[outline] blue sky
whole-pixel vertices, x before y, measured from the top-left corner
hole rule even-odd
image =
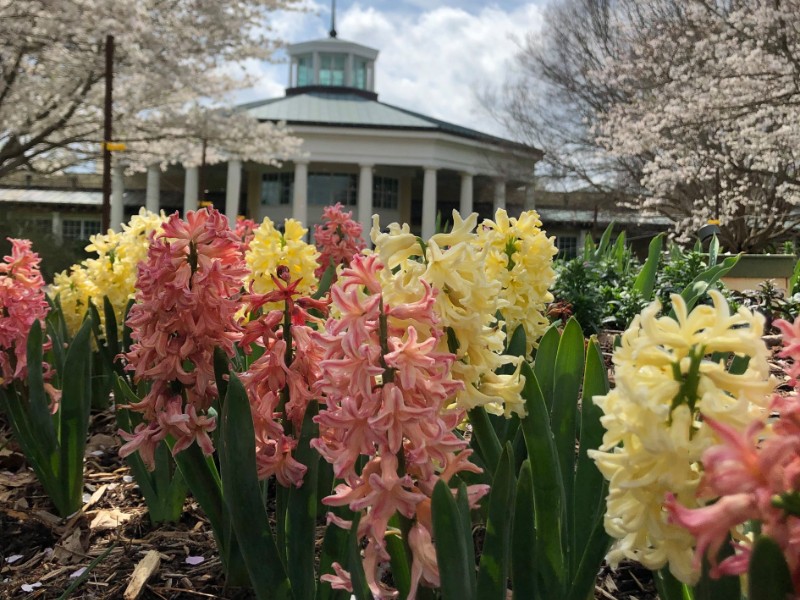
[[[534,1],[506,0],[490,3],[473,0],[376,0],[365,2],[354,0],[337,0],[336,27],[339,38],[363,44],[379,50],[376,85],[380,100],[441,119],[495,134],[503,134],[502,130],[480,105],[476,92],[487,87],[498,86],[514,67],[513,58],[524,36],[539,31],[545,0]],[[330,28],[330,1],[308,0],[309,12],[287,12],[275,14],[272,24],[276,36],[290,43],[326,37]],[[258,80],[256,87],[236,95],[237,102],[282,96],[288,75],[286,62],[249,64],[247,68]],[[276,57],[279,61],[284,55],[280,52]]]

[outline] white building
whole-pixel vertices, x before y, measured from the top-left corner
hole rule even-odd
[[[333,37],[289,46],[289,84],[284,97],[250,103],[240,107],[261,121],[286,121],[295,135],[303,139],[303,158],[285,163],[281,168],[250,164],[244,166],[246,186],[243,206],[248,216],[278,220],[291,216],[311,225],[319,221],[323,206],[338,202],[352,208],[359,221],[367,228],[373,213],[381,214],[381,222],[405,221],[424,236],[433,234],[438,212],[447,220],[454,207],[465,215],[480,207],[486,212],[509,203],[523,207],[526,189],[531,204],[533,170],[542,153],[535,149],[381,102],[376,91],[375,64],[379,51]]]

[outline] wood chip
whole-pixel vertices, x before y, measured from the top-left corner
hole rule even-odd
[[[158,551],[149,551],[141,561],[136,566],[131,576],[131,579],[123,595],[124,600],[137,600],[141,595],[150,577],[157,571],[160,566],[160,557]]]
[[[83,533],[79,528],[75,528],[70,534],[66,536],[54,547],[53,558],[58,564],[73,564],[86,558],[85,551],[81,538]]]
[[[108,510],[102,509],[97,511],[89,526],[92,531],[98,530],[115,529],[129,520],[133,517],[133,514],[123,512],[115,508],[114,509]]]
[[[108,484],[104,484],[95,490],[86,503],[70,518],[65,527],[68,532],[85,513],[88,509],[100,500],[108,488]]]

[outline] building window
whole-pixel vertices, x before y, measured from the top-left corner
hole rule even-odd
[[[265,173],[262,180],[261,199],[261,205],[271,206],[288,205],[292,203],[293,194],[294,174],[290,172],[281,172],[279,173]]]
[[[399,199],[399,182],[397,178],[381,177],[374,177],[373,198],[373,207],[377,208],[394,209],[398,209]]]
[[[296,86],[307,86],[313,84],[313,57],[309,55],[297,57],[297,65]]]
[[[65,239],[89,239],[90,235],[95,235],[101,233],[102,224],[100,220],[88,219],[64,219],[62,226],[62,234]]]
[[[44,219],[38,218],[33,220],[33,230],[37,233],[43,234],[46,233],[51,233],[53,228],[53,224],[52,219]]]
[[[346,55],[342,54],[322,54],[320,57],[320,63],[319,84],[325,86],[341,86],[345,85],[345,65]]]
[[[308,179],[308,203],[316,205],[332,205],[338,202],[345,206],[357,204],[357,175],[350,174],[310,173]]]
[[[565,260],[573,259],[577,257],[578,241],[578,236],[556,236],[555,246],[558,250],[558,254],[557,258]]]
[[[354,60],[353,87],[366,90],[368,86],[367,64],[367,60],[355,57]]]

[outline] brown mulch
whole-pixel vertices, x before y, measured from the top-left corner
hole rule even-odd
[[[149,521],[145,503],[125,464],[117,455],[118,443],[113,436],[115,425],[109,412],[93,416],[86,456],[84,506],[80,512],[65,521],[52,514],[54,510],[13,441],[8,427],[0,421],[0,598],[57,599],[74,582],[80,569],[105,552],[111,550],[91,571],[89,577],[68,596],[74,599],[122,599],[135,567],[150,550],[157,550],[161,565],[150,579],[140,598],[146,600],[218,598],[227,599],[253,597],[245,591],[225,589],[220,561],[210,527],[198,505],[189,498],[179,523],[154,525]],[[202,557],[202,562],[192,565],[185,560],[189,557]]]

